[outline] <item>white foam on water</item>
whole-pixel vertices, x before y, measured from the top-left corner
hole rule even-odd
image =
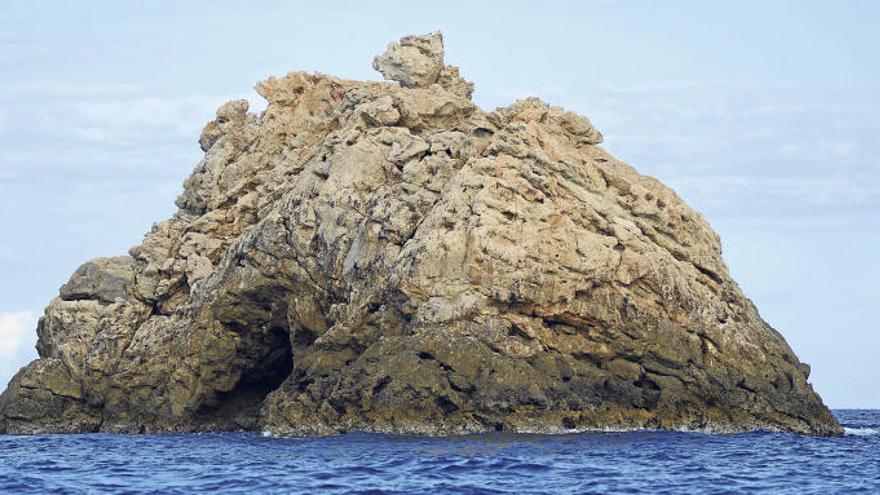
[[[265,437],[276,437],[276,435],[270,431],[262,431],[262,436]]]
[[[845,435],[864,436],[876,435],[876,434],[880,433],[877,429],[869,428],[846,428],[845,426],[844,431]]]

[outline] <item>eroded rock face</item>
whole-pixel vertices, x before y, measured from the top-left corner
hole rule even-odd
[[[17,374],[0,400],[0,430],[10,433],[108,431],[138,432],[261,429],[286,434],[323,434],[354,430],[440,434],[491,430],[544,431],[610,427],[691,428],[724,431],[765,428],[815,434],[838,434],[841,429],[807,382],[809,370],[741,293],[722,260],[720,241],[708,224],[670,189],[613,158],[598,145],[603,138],[587,119],[531,98],[489,113],[469,100],[474,87],[443,61],[442,37],[436,34],[405,37],[373,61],[389,82],[359,82],[297,71],[256,85],[269,106],[259,115],[250,114],[244,99],[224,104],[198,140],[206,155],[185,183],[175,216],[155,226],[128,257],[93,260],[80,267],[47,309],[38,327],[40,357]]]

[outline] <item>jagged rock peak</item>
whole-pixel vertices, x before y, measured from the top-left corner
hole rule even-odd
[[[385,52],[376,56],[373,60],[373,68],[383,74],[384,79],[395,81],[408,88],[424,88],[436,83],[454,93],[469,99],[473,91],[473,84],[459,77],[459,68],[444,65],[444,53],[443,38],[440,32],[423,35],[412,35],[401,38],[399,42],[393,42],[389,44]]]
[[[444,51],[442,33],[436,32],[430,34],[418,36],[405,36],[398,42],[393,42],[389,44],[385,52],[375,57],[373,61],[373,68],[382,73],[385,79],[397,81],[404,87],[427,87],[437,82],[444,64]]]
[[[722,432],[763,428],[824,435],[841,433],[840,427],[807,381],[810,372],[734,283],[722,258],[720,240],[705,220],[666,186],[619,161],[598,146],[603,137],[586,118],[530,97],[488,113],[471,102],[473,85],[444,63],[442,36],[406,36],[373,60],[374,67],[395,83],[345,80],[324,74],[297,72],[259,82],[255,90],[269,102],[261,114],[250,113],[245,99],[225,103],[203,130],[198,142],[205,154],[183,185],[175,215],[153,227],[127,256],[91,260],[78,269],[47,307],[37,327],[39,358],[20,371],[0,398],[0,433],[266,430],[284,434],[325,434],[356,430],[432,434],[501,430],[553,432],[587,428],[688,428]]]

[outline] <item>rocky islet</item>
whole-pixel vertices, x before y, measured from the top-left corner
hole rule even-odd
[[[351,81],[320,74],[296,72],[257,83],[256,90],[269,104],[259,116],[249,112],[245,99],[224,103],[198,139],[205,155],[185,183],[173,217],[156,225],[127,256],[91,260],[78,269],[46,310],[37,327],[39,358],[19,371],[0,398],[0,432],[177,432],[253,430],[308,436],[358,430],[439,435],[498,430],[550,432],[597,428],[683,428],[727,432],[761,428],[819,435],[841,434],[840,426],[808,383],[809,370],[734,283],[721,257],[721,242],[704,219],[658,180],[641,175],[600,148],[602,136],[587,119],[531,97],[488,113],[472,103],[473,85],[444,63],[443,38],[438,33],[404,37],[372,61],[388,82]]]

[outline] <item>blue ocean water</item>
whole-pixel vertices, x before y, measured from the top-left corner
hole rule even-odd
[[[476,494],[519,493],[737,494],[748,493],[793,494],[880,494],[880,411],[835,411],[848,433],[840,438],[813,438],[787,434],[759,432],[728,435],[660,431],[598,432],[563,435],[520,435],[500,433],[447,438],[402,437],[374,434],[351,434],[322,438],[276,438],[250,433],[150,436],[96,434],[84,435],[0,436],[0,493],[118,493],[141,494],[204,493],[472,493]]]

